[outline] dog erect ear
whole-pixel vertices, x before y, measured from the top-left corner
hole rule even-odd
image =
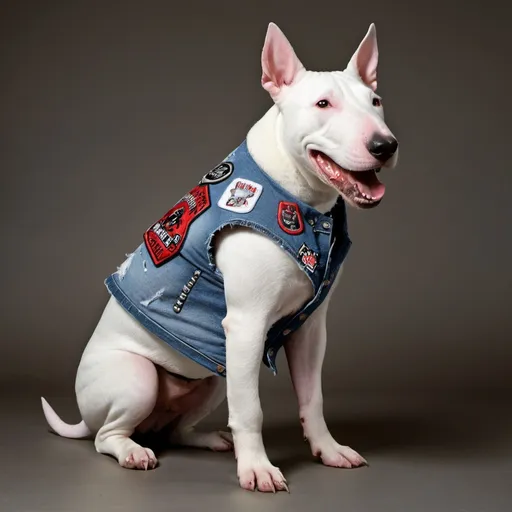
[[[376,33],[376,28],[374,23],[372,23],[366,35],[353,55],[346,69],[348,71],[361,78],[362,81],[374,91],[377,89],[377,76],[378,54],[377,38]]]
[[[262,75],[261,82],[264,89],[267,90],[272,97],[276,96],[281,90],[283,86],[290,85],[296,78],[299,72],[304,71],[304,67],[296,55],[290,43],[284,34],[275,23],[270,23],[268,27],[261,57],[262,71]]]

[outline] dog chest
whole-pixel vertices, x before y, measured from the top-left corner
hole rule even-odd
[[[301,326],[326,297],[351,244],[347,229],[345,205],[341,198],[329,214],[324,215],[300,201],[277,184],[257,166],[248,151],[245,140],[227,159],[203,176],[200,182],[145,231],[141,243],[120,268],[106,279],[107,288],[120,304],[148,330],[183,354],[221,376],[226,375],[225,338],[221,323],[226,314],[223,279],[215,264],[213,250],[214,237],[223,229],[233,226],[247,226],[269,237],[291,256],[313,285],[314,297],[297,310],[276,322],[268,332],[263,361],[272,371],[277,372],[275,361],[278,352],[289,335]]]

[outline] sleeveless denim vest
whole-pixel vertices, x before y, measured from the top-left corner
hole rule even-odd
[[[348,234],[345,202],[340,197],[330,212],[322,214],[293,196],[264,172],[251,157],[245,140],[227,158],[205,175],[198,184],[145,232],[141,244],[114,273],[105,280],[105,285],[121,306],[149,331],[178,351],[220,376],[226,376],[225,335],[221,323],[227,313],[222,275],[216,267],[213,255],[213,236],[225,227],[237,225],[249,227],[269,237],[293,258],[312,283],[315,295],[297,311],[277,321],[268,331],[264,350],[263,363],[276,374],[276,356],[289,335],[298,329],[324,300],[351,246]]]

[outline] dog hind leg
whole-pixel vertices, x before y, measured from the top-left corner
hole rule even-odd
[[[233,449],[233,439],[230,433],[221,431],[201,432],[195,430],[195,426],[217,408],[226,399],[226,386],[225,379],[221,377],[213,376],[205,379],[197,389],[193,391],[187,399],[191,405],[190,409],[180,417],[179,421],[171,433],[170,439],[172,444],[192,447],[209,449],[215,451],[229,451]]]
[[[158,380],[157,371],[153,363],[144,357],[129,352],[106,350],[101,358],[85,356],[82,360],[77,378],[77,401],[83,418],[88,425],[94,425],[96,430],[95,445],[97,452],[110,455],[116,458],[121,466],[130,469],[151,469],[157,466],[157,459],[153,451],[134,442],[130,437],[141,422],[150,415],[156,403],[158,392]]]

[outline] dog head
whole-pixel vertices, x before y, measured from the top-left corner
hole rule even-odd
[[[368,31],[343,71],[321,72],[306,70],[285,35],[274,23],[269,23],[262,54],[262,85],[268,92],[279,110],[281,121],[281,140],[286,150],[308,182],[333,187],[350,205],[361,208],[371,208],[379,204],[385,192],[385,187],[375,175],[383,168],[394,168],[398,159],[398,141],[385,123],[382,99],[377,93],[377,75],[378,51],[375,25],[371,24]]]

